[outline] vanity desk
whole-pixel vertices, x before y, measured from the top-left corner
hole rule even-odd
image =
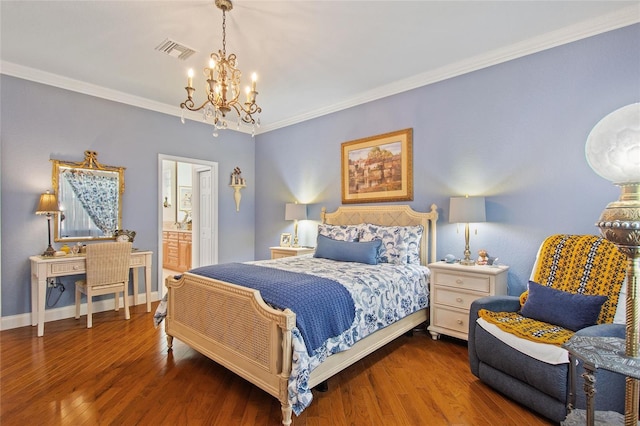
[[[72,255],[47,257],[38,255],[29,257],[31,265],[31,288],[32,310],[32,326],[37,326],[37,336],[43,336],[44,332],[45,312],[45,303],[48,280],[52,278],[84,274],[86,270],[86,256],[82,254]],[[139,268],[144,268],[146,303],[147,312],[151,312],[151,283],[152,251],[133,250],[131,254],[131,266],[133,270],[133,293],[134,305],[137,305]]]

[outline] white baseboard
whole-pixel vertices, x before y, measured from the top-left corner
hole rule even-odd
[[[0,324],[0,330],[5,330],[27,326],[31,326],[31,312],[12,316],[2,317]],[[51,321],[75,317],[75,304],[62,307],[49,309],[45,309],[45,323]],[[114,309],[114,300],[111,298],[106,299],[94,302],[93,309],[94,313],[106,311]],[[146,303],[146,293],[138,294],[138,305],[142,305]],[[86,303],[81,303],[81,316],[86,315]],[[151,292],[151,302],[158,301],[157,292]],[[130,302],[130,306],[133,306],[133,296],[129,296]],[[120,309],[123,309],[124,304],[121,297],[120,304]]]

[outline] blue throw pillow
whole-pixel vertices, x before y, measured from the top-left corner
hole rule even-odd
[[[356,262],[375,265],[377,262],[377,255],[381,242],[380,240],[368,242],[351,242],[334,240],[323,235],[318,235],[317,241],[317,245],[314,256],[318,258],[323,258],[340,261]]]
[[[522,316],[556,325],[574,331],[596,324],[603,304],[607,300],[607,296],[575,294],[544,286],[529,280],[529,293],[526,301],[521,310]]]

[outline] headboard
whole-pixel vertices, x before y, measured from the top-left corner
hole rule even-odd
[[[436,222],[438,218],[437,206],[432,203],[430,212],[426,213],[414,211],[409,205],[388,205],[382,206],[378,205],[364,206],[341,206],[334,212],[328,213],[323,206],[321,216],[322,223],[337,225],[344,225],[366,223],[387,226],[411,226],[422,225],[424,230],[420,245],[420,258],[421,264],[425,265],[436,261]]]

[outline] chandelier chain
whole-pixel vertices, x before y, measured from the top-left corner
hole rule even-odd
[[[222,42],[223,46],[222,50],[223,56],[227,57],[226,56],[226,13],[224,9],[223,10],[223,14],[222,33],[223,37]]]

